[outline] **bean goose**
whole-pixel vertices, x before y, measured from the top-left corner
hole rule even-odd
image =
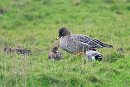
[[[69,30],[65,27],[63,27],[59,29],[59,34],[57,38],[57,39],[61,38],[60,41],[60,45],[62,49],[72,54],[77,54],[78,52],[78,56],[79,55],[86,52],[88,50],[92,48],[101,48],[106,47],[113,48],[113,46],[111,45],[106,44],[100,41],[101,40],[94,39],[88,36],[84,35],[74,34],[76,35],[71,35]]]

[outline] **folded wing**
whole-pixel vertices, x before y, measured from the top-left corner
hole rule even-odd
[[[98,48],[107,47],[112,48],[114,46],[106,44],[100,41],[101,40],[94,39],[88,36],[84,35],[73,35],[70,37],[74,40],[79,42],[92,48]]]

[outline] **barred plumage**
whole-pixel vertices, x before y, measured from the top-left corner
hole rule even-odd
[[[60,44],[61,48],[70,53],[74,53],[75,54],[80,52],[84,52],[84,53],[88,50],[92,48],[98,48],[107,47],[112,48],[113,46],[106,44],[96,39],[94,39],[88,36],[84,35],[80,35],[76,34],[74,35],[70,35],[70,32],[67,28],[63,27],[59,29],[59,33],[58,37],[60,38],[61,36]]]

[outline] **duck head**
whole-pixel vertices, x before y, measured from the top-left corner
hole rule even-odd
[[[52,50],[52,52],[57,53],[59,53],[58,48],[56,45]]]
[[[9,47],[4,47],[4,52],[7,53],[11,53],[11,48]]]
[[[57,40],[62,37],[68,35],[70,35],[70,31],[65,27],[63,27],[59,29],[59,34],[57,38]]]
[[[117,52],[121,53],[120,52],[126,53],[126,50],[125,52],[122,48],[118,48],[117,51]]]
[[[95,60],[101,61],[103,59],[103,55],[100,54],[95,56]]]

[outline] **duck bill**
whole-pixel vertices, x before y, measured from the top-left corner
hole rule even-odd
[[[126,53],[126,51],[121,51],[124,53]]]

